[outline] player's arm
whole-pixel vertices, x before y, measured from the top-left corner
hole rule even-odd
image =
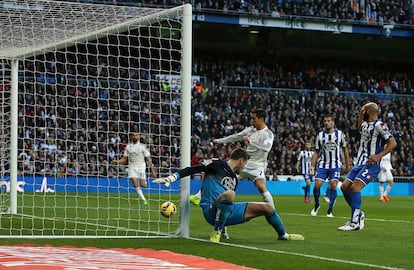
[[[295,167],[298,173],[299,173],[300,161],[302,157],[302,150],[299,154],[297,161],[295,165]]]
[[[154,183],[163,184],[167,187],[169,187],[171,183],[172,183],[184,177],[199,173],[206,172],[211,163],[206,164],[206,162],[203,162],[196,165],[189,167],[183,168],[185,169],[180,170],[173,174],[166,177],[157,178],[152,181]]]
[[[152,162],[151,156],[147,156],[146,159],[148,165],[151,171],[151,173],[152,177],[156,178],[157,176],[157,174],[154,166]]]
[[[364,117],[366,111],[365,106],[365,105],[361,107],[358,119],[358,128],[361,127],[362,123],[365,122]]]
[[[117,165],[122,164],[124,165],[127,164],[128,159],[127,156],[123,156],[121,159],[117,160],[113,160],[113,163]]]
[[[389,137],[387,141],[386,146],[382,151],[377,154],[370,156],[368,160],[368,164],[373,164],[375,163],[388,153],[392,151],[397,145],[397,143],[394,137]]]
[[[349,172],[351,169],[351,162],[348,145],[346,138],[344,133],[342,131],[342,140],[341,138],[342,143],[342,147],[343,155],[345,166],[345,172]]]
[[[310,174],[314,174],[317,163],[319,156],[320,151],[319,149],[315,149],[314,151],[314,155],[313,153],[311,161],[311,165],[308,169],[308,173]]]
[[[345,167],[345,172],[349,172],[351,168],[351,164],[350,159],[349,150],[347,146],[342,148],[344,157]]]
[[[244,136],[248,134],[249,132],[253,127],[249,127],[247,128],[246,128],[242,131],[238,133],[227,136],[222,138],[216,139],[213,140],[214,143],[224,144],[229,143],[231,143],[242,140]]]

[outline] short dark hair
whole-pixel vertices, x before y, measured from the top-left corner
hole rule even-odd
[[[257,114],[255,115],[259,118],[261,118],[265,119],[266,117],[266,111],[263,109],[255,109],[251,111],[253,112],[251,113]]]
[[[331,118],[334,122],[335,120],[335,116],[332,114],[326,114],[325,113],[324,118]]]
[[[245,159],[243,160],[247,160],[251,157],[249,155],[244,149],[240,148],[235,148],[231,153],[230,158],[234,160]]]

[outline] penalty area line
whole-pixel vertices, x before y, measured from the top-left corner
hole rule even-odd
[[[266,252],[282,254],[310,258],[324,261],[328,261],[359,266],[364,266],[374,268],[384,269],[391,270],[404,270],[404,268],[399,268],[380,265],[372,264],[365,263],[361,262],[345,260],[319,256],[308,254],[293,252],[279,250],[275,250],[269,249],[250,246],[236,244],[230,243],[220,242],[219,245],[229,246],[234,247],[252,250],[262,251]],[[190,237],[189,239],[197,241],[212,243],[209,240],[196,238],[192,238]]]

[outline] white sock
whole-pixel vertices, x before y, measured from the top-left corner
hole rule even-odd
[[[379,186],[380,199],[382,199],[384,194],[384,190],[382,186]]]
[[[146,199],[140,187],[136,187],[138,188],[135,188],[136,192],[137,193],[139,198],[144,201],[146,201]]]
[[[274,205],[273,197],[272,196],[270,192],[268,191],[265,192],[261,194],[263,198],[263,201],[271,204],[273,208],[275,208]]]
[[[201,199],[201,190],[200,190],[194,195],[198,198]]]
[[[386,187],[385,193],[384,191],[384,196],[387,196],[389,193],[392,187],[393,186],[389,185]]]

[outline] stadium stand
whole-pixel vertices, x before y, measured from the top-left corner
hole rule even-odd
[[[350,145],[350,153],[353,158],[358,145],[358,133],[355,126],[359,104],[368,99],[378,102],[381,106],[382,120],[388,124],[398,142],[398,147],[393,155],[393,163],[399,176],[414,176],[414,94],[412,69],[391,66],[370,68],[341,63],[290,63],[282,61],[275,64],[231,60],[219,57],[214,59],[195,58],[194,74],[205,77],[207,83],[203,91],[193,90],[192,141],[192,154],[195,159],[214,156],[223,157],[230,146],[216,146],[211,144],[212,139],[239,131],[249,123],[249,112],[251,108],[260,104],[269,112],[267,124],[276,134],[272,153],[269,158],[268,174],[275,180],[278,175],[295,174],[294,168],[297,152],[305,141],[312,138],[321,127],[323,113],[330,112],[335,114],[337,127],[347,132]],[[19,129],[19,155],[19,174],[52,175],[102,175],[115,176],[120,172],[111,163],[118,149],[127,143],[127,136],[99,131],[110,127],[98,125],[96,120],[119,121],[118,116],[110,110],[120,105],[107,97],[112,88],[126,87],[113,83],[103,92],[78,80],[66,87],[43,84],[47,73],[66,74],[70,69],[52,71],[50,66],[28,66],[24,62],[25,78],[39,83],[19,83],[22,94],[19,98],[24,99],[25,108],[19,108],[20,123],[25,122],[26,130]],[[321,1],[308,1],[300,4],[294,1],[267,2],[263,5],[252,2],[243,4],[237,1],[220,2],[211,1],[195,3],[197,8],[253,14],[259,16],[276,16],[273,11],[277,10],[280,16],[294,15],[344,19],[359,23],[363,20],[375,23],[390,22],[405,24],[413,24],[413,8],[405,1],[370,1],[369,19],[364,11],[369,7],[349,5],[350,1],[336,1],[334,5]],[[179,147],[169,154],[177,157],[176,164],[162,164],[163,160],[154,160],[155,165],[164,168],[161,172],[167,174],[179,168]],[[48,132],[59,127],[58,117],[62,113],[74,115],[63,127],[67,132],[53,134]],[[86,114],[57,107],[73,101],[90,108]],[[134,97],[136,105],[158,92],[161,86],[155,83],[149,86],[154,91],[145,97]],[[182,4],[177,1],[156,2],[146,3],[150,6],[170,6]],[[133,1],[87,1],[109,4],[138,4]],[[147,123],[148,119],[156,116],[149,114],[135,116],[141,123]],[[83,150],[81,155],[73,156],[70,150],[76,147]],[[95,127],[97,137],[91,137],[87,128]],[[131,114],[120,115],[125,123],[131,120]],[[70,66],[71,59],[56,59],[56,62],[67,62],[66,66]],[[153,153],[167,151],[166,149],[150,148]],[[35,158],[42,161],[35,164],[31,161],[35,155],[42,158]],[[46,138],[42,141],[33,141],[35,132],[37,138]],[[150,138],[144,137],[145,143],[150,144]],[[58,98],[67,96],[74,98],[65,100]],[[50,99],[38,95],[49,95]],[[98,147],[90,142],[98,142]],[[46,128],[37,129],[38,125]],[[52,68],[63,68],[58,65]],[[48,100],[49,104],[41,103]]]

